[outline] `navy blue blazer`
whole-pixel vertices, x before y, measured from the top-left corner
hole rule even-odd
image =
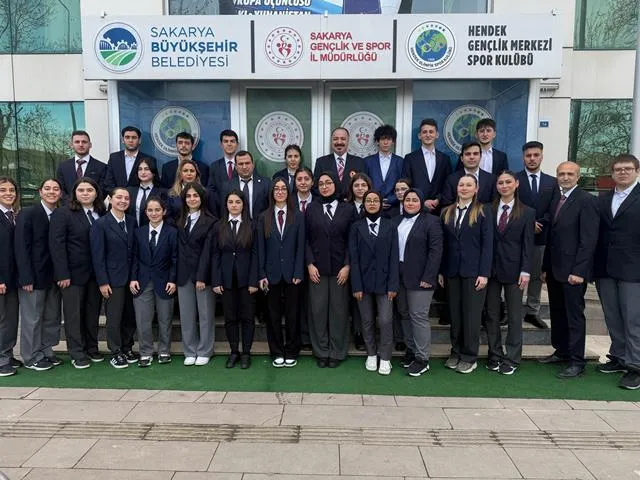
[[[165,163],[162,167],[160,185],[168,190],[170,190],[175,182],[177,170],[179,163],[178,158]],[[197,166],[200,174],[201,184],[206,185],[209,174],[209,166],[205,163],[199,160],[194,160]]]
[[[136,207],[137,197],[140,190],[140,186],[128,186],[127,190],[130,196],[130,203],[126,213],[136,219],[136,226],[140,226],[140,219],[136,214]],[[167,203],[167,193],[166,189],[153,185],[147,195],[147,199],[153,197],[158,197]],[[148,219],[146,218],[146,214],[143,207],[141,207],[140,217],[144,217],[145,222],[148,223]],[[167,218],[169,215],[169,210],[167,207]]]
[[[113,189],[117,187],[137,187],[139,184],[138,172],[137,171],[141,158],[147,158],[153,166],[157,168],[157,163],[155,158],[150,155],[139,151],[136,156],[134,164],[128,178],[126,172],[125,152],[122,150],[110,154],[107,164],[107,169],[104,182],[105,195],[110,194]]]
[[[593,271],[593,260],[598,238],[600,216],[598,209],[596,198],[592,195],[576,187],[565,202],[555,219],[552,219],[548,236],[547,245],[545,249],[542,268],[543,272],[552,273],[557,282],[568,283],[568,275],[577,275],[590,282]],[[554,215],[559,201],[559,197],[551,206],[552,215]]]
[[[211,278],[211,273],[210,269],[213,227],[217,220],[214,216],[203,215],[202,210],[199,218],[193,226],[190,233],[186,232],[183,225],[178,225],[178,249],[177,282],[177,286],[184,286],[189,280],[195,284],[199,281],[209,285]]]
[[[444,239],[444,251],[442,259],[441,272],[445,277],[453,277],[458,276],[466,278],[475,278],[479,276],[490,278],[491,274],[493,258],[493,237],[494,229],[493,224],[494,220],[491,205],[482,205],[483,215],[479,215],[477,221],[473,226],[469,226],[469,211],[465,216],[458,233],[455,229],[455,215],[451,216],[449,223],[443,223]]]
[[[479,189],[477,197],[479,202],[483,204],[487,204],[492,203],[496,195],[496,179],[495,175],[488,173],[483,170],[479,169]],[[455,202],[457,197],[457,185],[460,178],[465,175],[465,170],[453,172],[447,179],[442,196],[442,205],[444,206],[449,205]]]
[[[77,179],[75,157],[73,157],[60,163],[57,168],[56,174],[56,178],[60,184],[64,199],[68,199],[71,195],[73,186]],[[104,193],[107,168],[106,164],[91,156],[85,171],[84,176],[95,180]]]
[[[275,284],[281,281],[291,284],[293,277],[304,281],[305,275],[304,263],[305,247],[305,222],[303,214],[298,211],[291,212],[287,210],[287,216],[294,214],[294,222],[290,224],[285,223],[282,237],[279,233],[275,216],[271,217],[272,227],[270,237],[266,238],[264,232],[264,227],[269,210],[259,215],[256,232],[258,244],[258,279],[268,278],[269,283]]]
[[[229,222],[219,221],[214,228],[212,247],[213,252],[211,261],[212,269],[212,287],[222,286],[225,290],[233,288],[233,277],[235,272],[238,288],[254,287],[258,288],[258,243],[255,225],[251,225],[253,232],[253,240],[250,246],[246,247],[239,246],[236,241],[232,238],[231,229]],[[222,245],[219,240],[219,229],[224,228],[228,230],[229,241]]]
[[[434,172],[434,178],[430,180],[428,174],[423,152],[421,147],[405,156],[403,164],[403,176],[410,178],[412,187],[421,189],[426,199],[441,199],[447,177],[452,173],[450,158],[442,152],[436,150],[436,166]]]
[[[350,277],[352,292],[361,292],[369,294],[385,294],[389,292],[398,292],[399,286],[399,263],[398,240],[396,225],[389,219],[381,217],[377,236],[371,235],[367,218],[358,221],[352,226],[349,238],[350,267]]]
[[[128,286],[130,278],[130,271],[133,254],[134,231],[136,227],[134,218],[125,214],[126,232],[119,226],[117,221],[111,213],[107,213],[96,221],[91,228],[90,237],[92,256],[98,286],[109,285],[113,288]]]
[[[619,281],[640,283],[640,251],[638,247],[638,240],[640,236],[640,184],[637,184],[619,207],[614,218],[611,209],[611,205],[614,193],[613,189],[598,198],[598,207],[600,214],[599,235],[595,257],[594,274],[595,278],[612,278]]]
[[[290,178],[287,167],[283,169],[278,171],[274,173],[272,177],[272,182],[279,178],[281,178],[287,182],[288,188],[290,193],[295,194],[297,190],[295,182],[295,178]]]
[[[493,257],[492,278],[503,284],[518,284],[521,271],[531,274],[531,260],[533,256],[534,242],[535,210],[523,204],[520,218],[514,219],[510,216],[504,232],[499,231],[497,226],[498,218],[503,213],[493,209],[494,238]]]
[[[159,235],[156,239],[156,246],[152,254],[149,243],[150,226],[146,225],[135,230],[133,256],[131,272],[131,281],[138,281],[141,294],[145,289],[149,282],[153,280],[154,291],[158,297],[167,299],[173,297],[165,291],[167,283],[176,283],[177,271],[178,233],[176,228],[164,222]]]
[[[268,208],[269,204],[269,198],[271,186],[271,181],[268,179],[259,175],[254,172],[253,177],[252,214],[252,218],[257,219],[260,214]],[[223,216],[222,214],[225,207],[224,202],[227,194],[232,190],[237,190],[242,192],[240,177],[234,177],[231,181],[227,181],[221,188],[217,201],[218,201],[218,209],[219,217]]]
[[[551,204],[557,201],[560,195],[556,177],[540,172],[538,184],[538,194],[534,197],[532,193],[528,173],[525,169],[516,174],[519,184],[518,192],[519,198],[525,205],[535,209],[536,213],[536,221],[543,225],[541,233],[535,235],[535,245],[545,245],[549,227],[552,217]]]
[[[407,290],[425,290],[420,286],[420,282],[427,282],[434,288],[437,284],[437,280],[443,252],[443,234],[439,218],[429,213],[423,211],[418,216],[407,238],[404,251],[404,259],[401,274],[401,282]],[[399,216],[394,219],[397,235],[397,228],[405,217]]]
[[[492,171],[487,173],[491,173],[496,176],[503,171],[509,169],[509,166],[507,156],[505,152],[492,148]],[[464,166],[460,158],[456,166],[456,171],[464,170]]]
[[[335,186],[338,199],[342,200],[346,199],[348,195],[351,178],[355,173],[364,172],[365,168],[363,159],[361,157],[349,154],[346,155],[345,164],[345,170],[343,176],[342,182],[339,181],[335,157],[333,153],[317,158],[314,169],[314,178],[316,185],[321,174],[325,172],[332,172],[340,184]],[[314,190],[317,194],[317,186],[314,186]]]
[[[14,291],[18,286],[18,274],[16,264],[16,258],[14,250],[14,236],[15,226],[9,220],[4,213],[0,212],[0,245],[2,245],[2,253],[0,256],[0,284],[5,284],[8,291]],[[18,217],[22,214],[20,213]]]
[[[50,223],[48,215],[40,202],[32,206],[22,209],[16,219],[15,236],[15,253],[18,271],[18,280],[19,286],[33,285],[33,289],[44,290],[50,288],[53,284],[53,264],[50,253],[49,244],[49,231]]]
[[[218,194],[224,185],[230,181],[227,174],[227,167],[225,158],[223,156],[222,158],[215,160],[211,165],[209,169],[209,175],[207,178],[207,187]],[[239,177],[234,167],[232,175],[232,180]],[[205,183],[203,179],[203,186]]]
[[[365,171],[372,181],[373,189],[380,193],[386,203],[392,206],[398,205],[398,200],[395,194],[395,184],[398,179],[402,177],[404,160],[401,156],[394,154],[391,156],[391,160],[387,176],[383,180],[378,153],[364,158]]]

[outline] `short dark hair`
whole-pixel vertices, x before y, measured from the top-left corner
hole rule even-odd
[[[637,171],[640,167],[640,161],[634,155],[630,154],[620,154],[613,159],[611,163],[611,170],[613,171],[615,165],[622,163],[632,163]]]
[[[236,159],[240,156],[249,156],[251,160],[252,163],[254,163],[254,160],[252,155],[249,151],[243,150],[241,150],[237,152],[234,159]]]
[[[72,138],[75,136],[86,136],[90,143],[90,140],[91,142],[90,135],[84,130],[74,130],[71,135],[71,139]]]
[[[436,120],[432,118],[426,118],[422,120],[419,126],[419,130],[421,130],[423,126],[427,125],[435,127],[436,131],[438,131],[438,124]]]
[[[188,139],[191,141],[192,145],[195,144],[195,140],[193,136],[189,132],[183,131],[179,133],[178,133],[175,138],[176,142],[181,138],[184,139]]]
[[[239,141],[238,136],[236,132],[230,129],[224,129],[226,130],[222,130],[219,136],[219,139],[221,143],[223,141],[223,137],[227,136],[228,137],[234,137],[237,143]]]
[[[125,126],[121,131],[121,136],[124,137],[125,133],[128,132],[132,132],[136,133],[139,138],[141,138],[142,134],[140,129],[134,126]]]
[[[395,142],[397,138],[397,131],[393,126],[384,124],[386,125],[379,126],[374,132],[374,139],[377,143],[384,137],[390,138]]]
[[[526,142],[522,147],[523,152],[529,149],[533,148],[537,148],[541,150],[544,148],[542,143],[538,141],[528,141],[530,142]]]
[[[460,157],[462,157],[462,154],[468,149],[476,145],[479,149],[481,153],[482,152],[482,148],[479,142],[474,140],[475,141],[469,141],[462,144],[460,152]]]
[[[403,183],[407,185],[410,189],[411,187],[411,181],[410,179],[406,177],[402,177],[402,178],[397,179],[394,184],[394,188],[398,183]]]
[[[44,187],[45,183],[49,182],[50,181],[56,182],[61,189],[62,189],[60,182],[55,178],[51,177],[47,177],[49,178],[45,178],[41,183],[38,189],[38,190],[42,190]]]
[[[340,126],[338,126],[332,130],[331,134],[332,138],[334,134],[337,130],[344,130],[347,134],[347,136],[350,136],[350,133],[348,129],[344,127]]]
[[[304,172],[308,174],[312,180],[313,183],[314,179],[313,173],[311,169],[305,166],[301,165],[296,171],[294,176],[294,180],[296,179],[299,173]]]
[[[482,118],[477,122],[476,127],[476,132],[482,128],[485,127],[490,127],[494,130],[496,130],[496,121],[490,118]]]

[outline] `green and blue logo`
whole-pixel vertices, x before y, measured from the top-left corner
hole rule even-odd
[[[453,60],[456,49],[455,37],[449,27],[439,22],[431,21],[424,22],[414,28],[408,38],[407,45],[407,54],[409,59],[414,66],[423,71],[437,71],[446,67]]]
[[[136,30],[129,25],[122,23],[111,23],[100,30],[95,40],[95,50],[96,56],[103,67],[107,70],[117,73],[124,73],[129,71],[136,67],[142,58],[143,51],[140,37]]]

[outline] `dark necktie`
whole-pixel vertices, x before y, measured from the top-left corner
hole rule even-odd
[[[187,221],[185,226],[185,230],[187,234],[189,234],[191,230],[191,226],[192,222],[191,216],[188,216]]]
[[[87,215],[90,225],[93,225],[95,221],[95,217],[94,219],[92,210],[87,210]]]
[[[284,211],[282,210],[281,209],[278,213],[278,221],[279,229],[281,234],[283,233],[284,219]]]
[[[5,214],[12,226],[15,226],[15,215],[13,211],[12,210],[8,210]]]
[[[363,204],[360,204],[358,208],[358,214],[361,215],[363,214]]]
[[[459,231],[461,227],[463,218],[466,210],[467,210],[467,206],[463,207],[457,207],[458,213],[458,218],[456,222],[455,229],[457,231]]]
[[[83,177],[83,173],[82,166],[83,165],[86,163],[86,160],[80,159],[76,161],[77,166],[76,173],[77,178],[79,178]]]
[[[237,235],[238,221],[239,220],[233,219],[231,221],[230,219],[232,233],[234,238],[236,238]]]
[[[326,214],[330,219],[331,221],[333,218],[333,214],[331,210],[332,210],[332,203],[331,205],[330,203],[326,205]]]
[[[503,210],[501,215],[500,216],[498,224],[498,229],[500,233],[503,233],[506,228],[508,220],[508,216],[509,206],[507,205],[503,205],[502,210]]]
[[[151,236],[149,243],[150,250],[152,254],[153,254],[157,245],[157,233],[159,233],[155,230],[151,230],[150,234]]]
[[[376,230],[377,224],[375,223],[371,223],[369,224],[370,230],[370,232],[372,235],[377,237],[377,233]]]
[[[231,180],[233,175],[233,170],[234,170],[232,161],[229,161],[227,165],[227,175],[229,180]]]
[[[307,200],[301,200],[300,203],[300,209],[302,213],[305,213],[306,211],[306,206]]]
[[[118,224],[120,228],[121,228],[123,232],[127,233],[126,225],[125,221],[119,221]]]
[[[148,224],[148,218],[146,214],[146,203],[150,189],[150,187],[141,187],[143,194],[140,205],[140,211],[138,225],[141,226]]]
[[[241,180],[244,184],[242,187],[242,192],[244,195],[247,202],[250,202],[249,189],[248,184],[250,180],[243,180],[245,179]]]
[[[562,207],[566,201],[567,199],[568,198],[564,195],[562,195],[559,201],[556,209],[554,215],[554,221],[556,220]]]
[[[537,176],[536,174],[532,174],[530,175],[531,179],[531,189],[532,195],[534,202],[537,198],[538,192],[538,183]]]

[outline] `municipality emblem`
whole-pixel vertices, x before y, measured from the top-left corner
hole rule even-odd
[[[408,38],[406,49],[409,60],[419,69],[423,71],[431,72],[440,70],[446,67],[453,60],[456,49],[455,37],[449,27],[439,22],[429,21],[421,24],[414,28]]]
[[[124,73],[130,71],[138,65],[143,55],[143,51],[140,37],[136,30],[129,25],[124,23],[112,23],[103,27],[96,36],[94,49],[97,58],[103,67],[107,70],[117,73]]]
[[[384,123],[377,115],[367,111],[359,111],[350,115],[342,122],[341,127],[346,128],[350,134],[350,138],[348,151],[353,154],[361,157],[365,157],[374,154],[377,150],[374,138],[374,133],[376,129]]]
[[[303,146],[304,138],[303,128],[299,120],[290,113],[282,111],[275,111],[267,114],[259,120],[255,130],[255,142],[258,149],[262,156],[266,159],[273,162],[283,162],[285,148],[291,144],[295,144],[301,147]]]
[[[181,132],[188,132],[194,137],[195,141],[194,150],[197,145],[200,137],[200,126],[196,117],[191,111],[186,108],[177,106],[170,106],[162,109],[156,114],[151,123],[151,132],[153,142],[156,148],[164,154],[174,158],[177,154],[175,136]]]
[[[446,143],[452,151],[459,154],[464,143],[475,140],[476,125],[479,120],[485,118],[492,118],[491,114],[485,109],[477,105],[470,104],[466,104],[455,109],[449,114],[444,123],[444,135]]]
[[[296,64],[302,56],[303,52],[303,43],[302,38],[296,30],[288,27],[278,27],[269,33],[265,42],[265,52],[268,59],[272,64],[278,67],[290,67]]]

